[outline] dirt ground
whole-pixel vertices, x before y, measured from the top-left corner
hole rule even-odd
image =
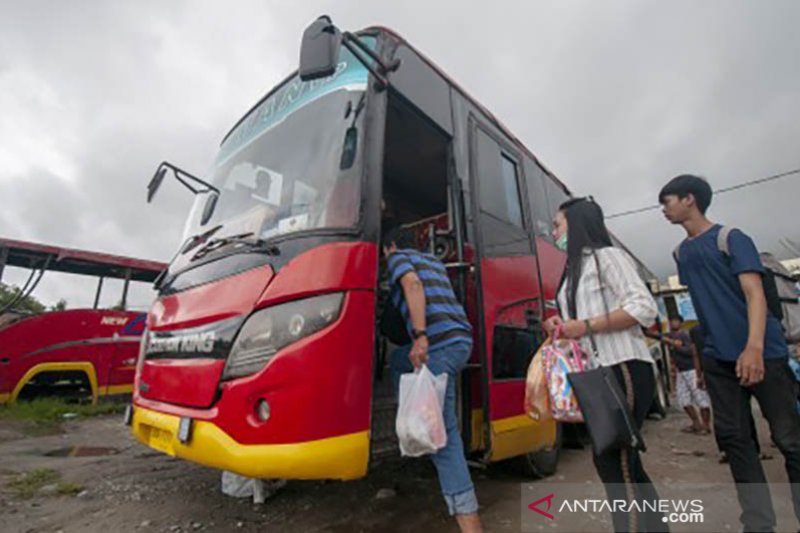
[[[118,415],[66,423],[63,434],[27,437],[17,426],[5,422],[0,429],[0,532],[82,532],[297,531],[308,532],[457,531],[442,502],[434,471],[427,460],[396,460],[383,465],[364,479],[351,482],[291,482],[262,505],[254,505],[251,500],[229,498],[220,493],[220,472],[159,454],[133,441]],[[718,463],[713,437],[680,433],[688,419],[673,407],[666,420],[647,422],[643,432],[649,448],[644,460],[649,474],[656,481],[729,482],[729,467]],[[521,485],[530,482],[510,465],[498,465],[473,471],[486,531],[519,531],[521,526]],[[78,495],[65,496],[39,494],[28,500],[13,495],[6,484],[14,474],[47,467],[58,471],[64,480],[84,487]],[[557,474],[545,482],[598,484],[589,450],[563,450]],[[763,420],[759,420],[762,447],[776,458],[763,462],[771,482],[787,482],[781,455],[769,443]],[[110,455],[86,456],[59,456],[76,446],[103,446]],[[729,531],[740,530],[736,515],[718,517]],[[778,519],[784,530],[798,530],[793,517],[785,514]]]

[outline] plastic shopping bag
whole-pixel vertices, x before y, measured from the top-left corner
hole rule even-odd
[[[414,457],[433,453],[446,445],[447,438],[443,415],[443,408],[448,376],[444,373],[435,377],[425,364],[414,373],[406,373],[401,376],[399,388],[399,402],[396,421],[396,430],[402,455]]]
[[[587,364],[587,358],[578,342],[573,340],[559,341],[560,328],[557,328],[551,344],[543,346],[542,350],[543,366],[551,408],[551,412],[554,419],[561,422],[583,422],[583,416],[571,385],[567,377],[569,373],[585,371]]]
[[[255,480],[251,478],[246,477],[227,471],[223,471],[221,475],[221,485],[223,494],[236,498],[248,498],[253,496]]]
[[[222,471],[221,478],[221,489],[223,494],[236,498],[253,498],[253,502],[257,504],[264,503],[266,499],[272,496],[287,484],[286,480],[280,479],[256,479],[243,476],[227,471]]]
[[[542,348],[547,344],[549,344],[549,340],[541,346],[534,356],[529,366],[526,379],[524,403],[524,409],[525,413],[535,420],[541,422],[553,419],[548,389],[543,364]]]

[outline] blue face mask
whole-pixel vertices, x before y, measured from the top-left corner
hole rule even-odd
[[[564,252],[568,251],[567,250],[567,234],[565,231],[555,242],[555,246],[560,250]]]

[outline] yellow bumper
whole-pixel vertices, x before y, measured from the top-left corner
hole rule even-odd
[[[245,445],[237,442],[216,425],[195,419],[189,444],[182,444],[178,439],[179,417],[134,406],[132,433],[138,441],[161,452],[211,467],[234,472],[247,477],[283,479],[355,479],[366,475],[369,456],[369,432],[365,431],[326,439],[288,444]]]
[[[519,415],[511,417],[492,421],[490,426],[491,432],[491,449],[487,460],[494,462],[525,454],[534,452],[554,446],[557,436],[557,424],[554,420],[536,421],[526,415]],[[490,447],[485,441],[483,412],[479,409],[474,409],[472,413],[472,450],[484,450]]]

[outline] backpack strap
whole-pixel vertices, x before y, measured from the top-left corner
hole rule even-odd
[[[717,239],[717,248],[726,258],[730,256],[729,250],[728,239],[731,231],[736,228],[722,226],[718,234]]]
[[[729,250],[728,239],[731,232],[734,228],[732,227],[722,226],[717,237],[717,248],[727,259],[730,255]],[[680,248],[683,243],[683,241],[673,249],[672,255],[677,264],[680,262]]]

